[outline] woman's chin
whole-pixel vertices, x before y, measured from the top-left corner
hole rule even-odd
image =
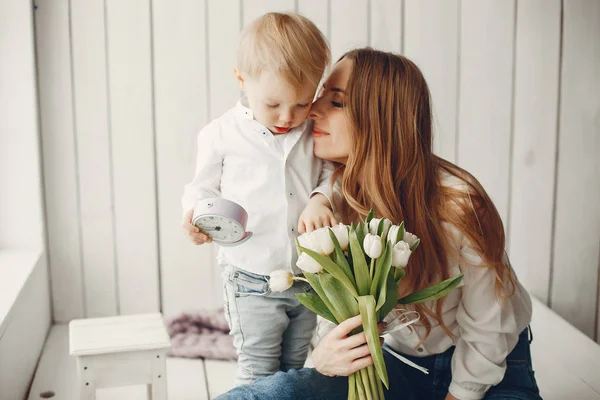
[[[320,146],[315,145],[313,152],[316,157],[326,160],[328,160],[332,161],[331,156],[327,151]]]

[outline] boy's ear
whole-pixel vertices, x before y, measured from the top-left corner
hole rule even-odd
[[[244,78],[241,73],[237,68],[233,68],[233,71],[236,78],[239,84],[241,90],[243,90],[245,89],[244,84],[245,83]]]

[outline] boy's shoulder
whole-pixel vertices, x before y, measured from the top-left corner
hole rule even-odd
[[[203,127],[202,131],[211,133],[216,134],[223,131],[227,131],[229,129],[222,129],[229,127],[233,124],[235,124],[236,116],[236,107],[234,106],[219,116],[213,119],[207,124]]]

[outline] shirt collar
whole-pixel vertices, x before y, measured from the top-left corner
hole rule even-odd
[[[244,119],[253,120],[254,116],[252,110],[248,108],[245,104],[247,104],[247,98],[243,97],[239,99],[236,105],[236,113],[240,118]]]

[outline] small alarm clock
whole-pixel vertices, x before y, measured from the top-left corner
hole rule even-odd
[[[214,240],[212,241],[222,246],[234,246],[239,245],[247,241],[252,236],[252,232],[246,232],[246,226],[248,215],[245,209],[235,202],[221,198],[209,198],[198,201],[194,209],[192,223],[200,229],[200,231],[206,234]]]

